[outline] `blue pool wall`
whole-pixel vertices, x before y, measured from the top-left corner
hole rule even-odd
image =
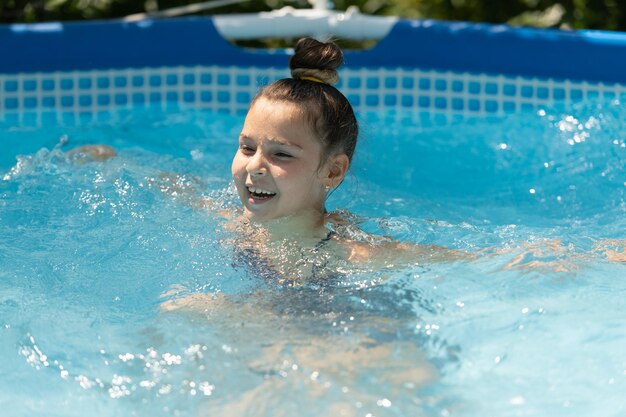
[[[346,62],[352,67],[403,67],[499,74],[610,82],[626,82],[626,34],[615,32],[548,30],[544,29],[514,28],[510,26],[424,20],[399,20],[387,37],[369,51],[346,51]],[[126,23],[119,21],[105,21],[77,23],[53,23],[0,26],[0,55],[6,57],[0,63],[0,73],[84,70],[150,66],[187,65],[233,65],[278,66],[285,65],[285,51],[275,51],[271,53],[250,53],[233,46],[222,38],[209,18],[189,18]]]
[[[59,111],[86,113],[133,105],[163,105],[173,102],[230,113],[245,113],[247,104],[261,86],[287,75],[288,50],[247,50],[232,45],[220,36],[210,18],[194,18],[133,22],[109,21],[0,25],[0,119],[21,121],[25,115]],[[498,25],[422,20],[399,20],[388,35],[370,50],[346,51],[339,87],[359,111],[393,108],[415,111],[473,114],[506,113],[537,108],[548,103],[622,96],[626,82],[626,34],[616,32],[572,31],[520,28]]]

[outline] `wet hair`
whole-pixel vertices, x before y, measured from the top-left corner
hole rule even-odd
[[[307,121],[322,143],[322,162],[331,155],[339,153],[345,153],[351,162],[356,145],[358,134],[358,124],[351,105],[345,96],[333,86],[339,79],[337,69],[343,64],[343,54],[340,48],[332,42],[323,43],[311,38],[301,38],[295,46],[295,54],[290,58],[289,65],[292,77],[279,80],[263,88],[251,102],[251,108],[258,99],[262,98],[272,101],[292,103],[301,108]]]

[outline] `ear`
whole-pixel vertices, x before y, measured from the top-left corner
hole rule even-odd
[[[333,188],[338,186],[343,180],[348,170],[350,163],[348,156],[344,153],[340,153],[330,157],[327,163],[327,171],[326,178],[324,178],[324,185]]]

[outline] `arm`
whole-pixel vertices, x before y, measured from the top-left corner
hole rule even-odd
[[[215,207],[210,200],[199,195],[198,188],[205,188],[206,186],[199,178],[191,175],[180,174],[171,172],[161,172],[156,178],[152,177],[148,179],[149,186],[157,189],[163,194],[169,197],[195,209],[203,209],[205,208],[212,209]]]
[[[598,253],[602,255],[609,261],[622,263],[626,262],[626,240],[620,239],[606,239],[600,241],[595,244],[593,248],[593,252]]]
[[[326,214],[325,220],[338,235],[337,240],[346,251],[346,259],[354,263],[370,265],[376,269],[390,267],[395,267],[420,263],[451,262],[476,259],[478,255],[447,248],[442,246],[429,244],[429,245],[416,244],[397,241],[385,236],[379,236],[363,231],[358,225],[359,219],[355,216],[342,210]]]
[[[96,145],[86,145],[75,148],[69,151],[67,155],[72,158],[74,162],[81,164],[93,161],[101,162],[114,157],[117,156],[117,152],[111,147],[107,145],[98,144]]]
[[[162,172],[155,178],[148,178],[148,183],[151,187],[155,187],[162,193],[173,199],[175,199],[195,209],[208,209],[216,212],[223,217],[230,218],[231,213],[218,207],[209,199],[198,195],[198,190],[207,186],[198,177],[169,172]],[[100,162],[116,157],[118,155],[114,148],[107,145],[99,144],[94,144],[77,147],[69,151],[68,155],[75,163],[82,164],[95,161]]]
[[[535,271],[566,273],[575,272],[583,267],[583,261],[588,261],[592,259],[588,252],[577,251],[573,244],[564,244],[560,239],[540,239],[530,242],[526,242],[519,247],[511,249],[499,249],[494,251],[492,255],[499,255],[518,252],[518,253],[501,268],[519,270],[524,272]],[[594,251],[599,251],[596,247]]]
[[[476,259],[476,255],[451,249],[436,245],[418,245],[392,241],[379,244],[375,244],[356,242],[350,242],[349,247],[350,251],[349,260],[358,263],[371,263],[375,265],[396,266],[406,265],[416,263],[454,262],[461,260],[471,260]]]

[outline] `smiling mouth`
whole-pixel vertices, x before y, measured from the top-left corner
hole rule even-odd
[[[266,201],[272,198],[276,195],[276,193],[266,190],[259,188],[253,187],[249,187],[248,185],[247,189],[253,202],[261,202]]]

